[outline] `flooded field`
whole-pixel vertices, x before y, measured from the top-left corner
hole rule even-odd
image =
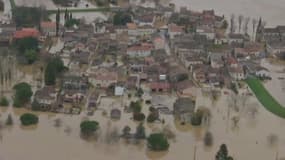
[[[273,0],[275,1],[267,0],[171,0],[171,2],[175,3],[177,7],[186,6],[189,8],[194,10],[213,9],[219,14],[224,15],[229,18],[231,14],[240,15],[248,16],[252,18],[257,18],[261,17],[266,21],[268,26],[283,25],[285,25],[284,15],[285,5],[284,0]],[[168,1],[170,0],[165,0]]]
[[[211,121],[209,126],[199,127],[193,127],[190,125],[182,125],[173,119],[172,115],[161,115],[161,118],[165,119],[165,124],[145,124],[147,134],[160,130],[167,125],[175,132],[176,138],[170,141],[170,147],[168,152],[149,152],[143,141],[138,144],[128,144],[122,139],[118,142],[109,143],[107,133],[115,129],[119,134],[125,125],[129,125],[134,133],[138,123],[131,120],[132,115],[127,113],[123,113],[122,118],[116,121],[109,120],[109,115],[104,116],[101,110],[96,111],[94,115],[87,119],[100,121],[100,130],[96,140],[88,141],[81,138],[79,127],[80,122],[87,117],[85,112],[80,115],[74,116],[56,114],[37,113],[40,118],[38,126],[24,128],[20,126],[18,118],[20,114],[27,111],[20,109],[14,109],[10,108],[1,110],[1,119],[4,123],[8,113],[12,113],[14,118],[14,126],[10,128],[5,127],[1,129],[0,154],[1,160],[15,160],[19,159],[42,160],[56,159],[67,160],[90,159],[123,160],[130,159],[144,160],[149,159],[156,160],[160,159],[167,160],[179,159],[180,160],[187,160],[193,157],[196,147],[196,159],[199,160],[213,159],[218,148],[223,143],[227,143],[230,154],[236,159],[255,159],[264,160],[275,159],[277,152],[280,158],[285,157],[285,138],[284,134],[285,130],[285,120],[277,117],[265,110],[253,96],[245,100],[245,107],[239,104],[239,113],[232,108],[228,108],[230,96],[222,96],[218,101],[212,102],[211,98],[204,97],[200,91],[197,100],[197,107],[205,107],[209,108],[212,116]],[[118,108],[122,110],[122,98],[108,98],[103,100],[99,108],[109,111],[112,108]],[[214,139],[214,143],[212,147],[204,147],[203,138],[206,131],[210,131],[213,135]],[[239,122],[233,126],[232,117],[239,117]],[[60,117],[62,123],[56,127],[54,121]],[[276,138],[273,142],[268,139],[273,136]],[[142,111],[145,113],[148,107],[146,105]],[[171,97],[164,97],[170,100]]]

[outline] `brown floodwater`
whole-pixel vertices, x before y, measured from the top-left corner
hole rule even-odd
[[[4,122],[9,112],[14,116],[14,125],[10,128],[5,127],[1,129],[0,154],[1,160],[19,160],[17,159],[44,160],[56,159],[65,160],[76,160],[81,159],[87,160],[91,159],[114,160],[124,160],[129,159],[144,160],[148,159],[153,160],[174,160],[172,159],[187,160],[192,159],[196,149],[196,160],[209,160],[214,158],[219,146],[223,143],[228,144],[229,153],[236,159],[252,159],[265,160],[274,159],[277,151],[280,158],[285,156],[285,120],[277,117],[265,110],[254,97],[250,97],[246,103],[246,108],[238,113],[231,109],[229,111],[229,119],[228,116],[228,101],[226,96],[220,98],[212,107],[212,101],[208,98],[199,93],[197,100],[197,106],[203,106],[209,108],[212,116],[209,127],[193,127],[190,125],[182,125],[178,122],[168,115],[160,115],[165,120],[166,124],[149,124],[145,125],[147,134],[160,130],[168,124],[176,136],[175,140],[170,140],[170,147],[168,151],[164,152],[152,152],[147,149],[145,142],[142,141],[137,144],[127,143],[123,140],[111,143],[108,142],[107,132],[116,129],[120,132],[125,125],[129,125],[134,133],[138,123],[131,120],[131,114],[123,113],[121,120],[113,121],[108,120],[109,115],[103,116],[101,111],[96,111],[94,115],[88,119],[99,121],[101,127],[96,139],[90,140],[81,139],[79,131],[79,126],[82,119],[86,119],[86,114],[84,113],[75,116],[58,114],[36,113],[39,117],[39,124],[31,127],[22,127],[18,119],[21,114],[28,111],[24,109],[1,109],[1,115],[0,119]],[[112,104],[122,100],[118,99],[105,98],[101,107],[108,111],[114,107],[123,108]],[[210,131],[213,134],[214,142],[212,147],[205,147],[203,143],[203,137],[206,131]],[[233,128],[230,118],[234,116],[238,116],[240,120],[237,127]],[[279,140],[273,145],[269,145],[268,136],[274,134]],[[257,110],[256,116],[252,116],[250,110],[254,106]],[[61,119],[61,124],[57,127],[54,122],[57,118]],[[143,107],[143,112],[147,113],[147,107]]]

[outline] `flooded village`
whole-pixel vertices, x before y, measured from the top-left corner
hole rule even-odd
[[[269,20],[260,15],[251,17],[242,13],[224,14],[207,7],[198,9],[181,5],[181,0],[173,1],[103,0],[0,0],[0,160],[16,160],[20,159],[43,160],[87,160],[91,159],[122,160],[132,159],[143,160],[247,160],[285,160],[285,27],[283,22],[270,24]]]

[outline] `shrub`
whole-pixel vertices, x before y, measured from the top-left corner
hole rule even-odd
[[[201,111],[197,111],[196,114],[195,112],[191,118],[191,123],[193,126],[197,126],[201,125],[202,121],[202,119],[203,115]]]
[[[20,120],[22,125],[26,126],[31,125],[37,124],[39,120],[38,121],[38,116],[30,113],[26,113],[22,115],[21,114]]]
[[[157,120],[157,116],[153,113],[150,113],[147,118],[147,122],[152,123],[156,120]]]
[[[5,107],[9,106],[9,102],[6,97],[2,97],[0,100],[0,106],[4,106]]]
[[[134,113],[133,116],[134,120],[139,121],[144,121],[145,119],[145,115],[142,113]]]
[[[13,89],[15,90],[14,101],[14,106],[16,107],[20,107],[30,101],[30,99],[33,94],[31,87],[28,83],[22,82],[24,83],[20,83],[14,86]]]
[[[165,135],[161,133],[156,133],[152,134],[147,138],[148,148],[154,151],[164,151],[168,149],[169,148],[169,144],[167,139]]]
[[[90,121],[86,120],[86,121],[81,122],[80,126],[81,132],[82,134],[87,135],[91,135],[96,131],[97,131],[99,127],[99,123],[96,121]]]

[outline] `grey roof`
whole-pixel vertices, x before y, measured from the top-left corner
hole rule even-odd
[[[175,101],[173,108],[174,106],[174,113],[177,114],[189,113],[193,113],[195,109],[195,102],[190,98],[180,98],[176,100],[176,103]]]

